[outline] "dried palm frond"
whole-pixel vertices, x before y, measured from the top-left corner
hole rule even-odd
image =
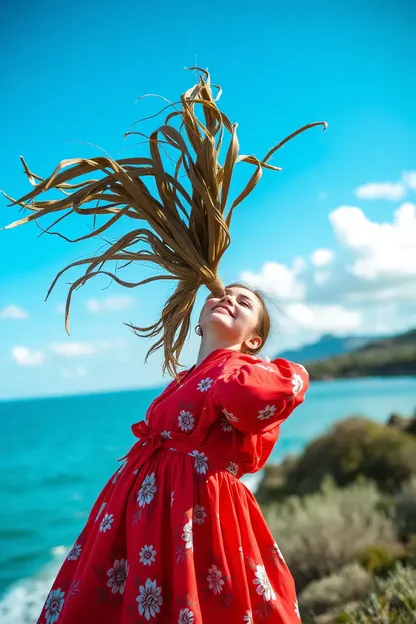
[[[230,243],[229,227],[234,210],[253,190],[261,178],[263,169],[281,170],[268,162],[273,154],[290,139],[309,128],[319,125],[327,126],[325,122],[310,123],[294,132],[268,152],[263,159],[240,154],[236,127],[217,106],[218,95],[214,98],[209,73],[196,67],[200,73],[198,84],[182,94],[179,104],[169,104],[170,111],[163,124],[151,133],[147,140],[150,156],[125,158],[117,160],[104,156],[63,160],[48,178],[44,179],[32,173],[22,157],[24,171],[35,189],[12,203],[30,211],[28,215],[5,227],[12,228],[48,215],[59,217],[43,231],[73,242],[99,237],[123,217],[132,219],[132,229],[114,242],[108,242],[105,249],[98,255],[73,262],[59,272],[48,291],[47,298],[60,276],[69,269],[86,265],[85,273],[71,284],[66,301],[65,324],[69,335],[69,311],[73,292],[93,277],[103,274],[130,289],[155,280],[173,279],[178,281],[176,288],[165,304],[159,320],[148,327],[138,327],[128,324],[136,334],[157,339],[145,357],[164,346],[164,370],[176,377],[180,354],[189,331],[191,313],[199,286],[203,284],[217,297],[223,293],[224,287],[218,275],[219,262]],[[112,271],[107,268],[110,261],[122,261],[122,268],[136,261],[151,262],[165,272],[137,282],[124,281],[118,274],[120,268]],[[94,216],[93,231],[72,240],[59,233],[50,231],[52,227],[74,213]],[[243,162],[254,167],[254,171],[245,186],[233,201],[228,200],[235,164]],[[38,199],[51,188],[62,192],[60,199]],[[221,148],[226,134],[230,140],[223,164],[219,161]],[[107,216],[105,223],[97,227],[96,216]],[[142,134],[132,129],[127,134]],[[168,170],[173,160],[173,173]],[[201,120],[197,115],[197,110],[201,110]],[[84,176],[95,176],[84,181]],[[177,129],[173,122],[180,122]]]

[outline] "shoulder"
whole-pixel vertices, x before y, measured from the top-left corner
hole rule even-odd
[[[282,358],[274,358],[271,362],[277,365],[286,366],[290,367],[294,369],[297,369],[301,371],[307,375],[308,373],[306,369],[302,364],[289,360]]]
[[[226,361],[227,364],[236,365],[252,364],[257,368],[273,371],[280,367],[293,370],[294,371],[298,371],[308,375],[307,371],[303,365],[283,358],[275,358],[271,359],[265,357],[263,358],[257,355],[239,352],[240,351],[232,351]]]

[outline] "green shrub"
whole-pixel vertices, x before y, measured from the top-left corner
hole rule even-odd
[[[375,579],[375,589],[367,599],[355,606],[347,607],[339,617],[335,619],[335,624],[411,624],[416,622],[416,571],[405,567],[401,565],[397,565],[394,571],[390,572],[387,579]]]
[[[404,556],[404,551],[402,547],[391,548],[381,545],[368,545],[359,551],[356,556],[358,563],[366,570],[372,573],[385,573],[395,567],[398,561],[400,561]]]
[[[326,476],[331,475],[338,485],[345,486],[355,481],[358,477],[363,476],[374,481],[382,491],[393,492],[416,474],[416,438],[406,433],[360,417],[352,417],[334,425],[328,433],[317,438],[307,445],[303,452],[287,474],[285,490],[287,494],[305,494],[317,491]]]
[[[410,566],[414,568],[416,568],[416,535],[411,535],[405,547],[405,553],[406,563]]]
[[[407,541],[412,535],[416,535],[416,475],[408,482],[404,484],[399,494],[395,498],[395,502],[396,522],[399,536],[403,541]]]
[[[370,544],[379,543],[391,546],[395,541],[395,533],[391,519],[377,509],[381,496],[374,484],[364,482],[355,484],[343,489],[337,488],[327,479],[321,491],[303,498],[291,497],[284,502],[270,504],[263,509],[266,519],[282,551],[294,577],[299,591],[305,588],[308,583],[332,574],[347,564],[355,561],[357,552]]]
[[[317,614],[324,613],[336,607],[342,606],[352,601],[360,600],[366,597],[372,587],[373,582],[370,574],[357,563],[352,563],[344,567],[337,572],[329,576],[316,581],[311,582],[299,595],[299,604],[302,612]]]

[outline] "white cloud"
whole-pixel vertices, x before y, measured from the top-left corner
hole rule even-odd
[[[44,352],[40,351],[31,351],[28,347],[21,345],[16,345],[12,347],[12,353],[11,351],[12,358],[18,365],[23,366],[38,366],[43,364],[45,357]]]
[[[357,197],[361,199],[374,199],[397,200],[402,200],[406,193],[406,188],[403,183],[386,182],[382,183],[369,183],[358,187],[353,191]]]
[[[15,319],[20,320],[25,319],[29,316],[24,310],[12,304],[7,305],[7,306],[0,310],[0,321],[2,320]]]
[[[50,346],[51,350],[57,355],[65,358],[90,356],[98,354],[104,351],[108,351],[120,349],[126,346],[126,341],[123,339],[115,339],[113,340],[104,340],[93,342],[74,342],[52,343]]]
[[[128,308],[133,304],[134,300],[133,298],[126,296],[113,296],[97,300],[99,299],[91,299],[87,301],[86,306],[88,311],[95,314],[106,312],[116,312],[124,310]]]
[[[405,185],[409,188],[413,190],[416,190],[416,171],[408,171],[402,173],[402,178]]]
[[[331,250],[322,248],[316,250],[312,253],[310,258],[313,265],[317,267],[322,267],[326,266],[331,263],[334,257],[334,252]]]
[[[65,357],[73,357],[88,356],[96,354],[96,349],[93,343],[83,342],[68,342],[66,343],[55,343],[51,344],[51,348],[54,353],[60,356]]]
[[[360,310],[339,305],[328,305],[296,303],[283,306],[283,315],[280,315],[272,320],[272,333],[265,349],[267,355],[272,356],[287,349],[297,348],[304,344],[316,342],[323,335],[327,333],[343,336],[348,335],[359,335],[366,333],[363,318]]]
[[[316,340],[324,333],[373,335],[405,330],[416,326],[416,205],[405,201],[392,215],[391,219],[378,222],[367,217],[361,208],[354,206],[340,206],[328,216],[339,244],[333,251],[325,248],[318,248],[310,256],[308,263],[294,261],[291,267],[272,262],[266,263],[257,274],[246,271],[243,276],[251,285],[259,287],[276,298],[285,315],[275,319],[279,328],[278,335],[270,340],[279,350]]]
[[[302,329],[307,330],[312,330],[324,333],[344,334],[362,327],[362,316],[360,311],[352,309],[348,309],[339,305],[309,305],[302,303],[295,303],[284,307],[285,315],[292,329],[298,330]]]
[[[354,256],[349,269],[357,278],[372,281],[388,278],[416,277],[416,206],[411,203],[403,203],[394,214],[393,223],[376,223],[369,220],[360,208],[347,206],[341,206],[330,214],[330,221],[339,240]]]
[[[298,278],[304,269],[305,264],[303,259],[296,258],[291,268],[276,262],[266,262],[263,266],[261,272],[257,274],[247,271],[242,272],[242,279],[254,288],[257,288],[276,296],[280,302],[285,301],[298,301],[303,300],[305,293],[304,285]]]

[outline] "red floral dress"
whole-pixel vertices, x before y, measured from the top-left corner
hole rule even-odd
[[[180,383],[173,380],[148,409],[146,420],[132,425],[132,431],[138,439],[121,466],[105,486],[94,505],[84,528],[62,566],[45,603],[38,624],[138,624],[146,623],[187,624],[253,624],[269,622],[280,624],[299,624],[300,620],[293,579],[281,553],[266,524],[255,498],[239,479],[245,473],[255,472],[263,467],[277,441],[280,425],[303,400],[308,383],[308,375],[302,366],[281,359],[265,362],[258,357],[222,348],[214,351],[196,367],[180,373]]]

